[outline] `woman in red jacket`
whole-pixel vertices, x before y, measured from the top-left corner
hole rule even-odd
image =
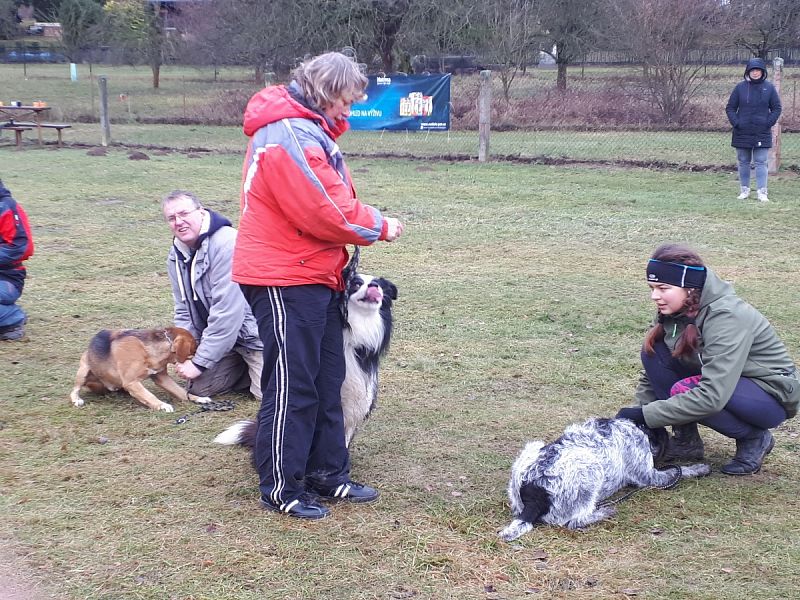
[[[329,510],[316,499],[357,502],[377,501],[379,491],[349,480],[349,455],[345,442],[340,390],[345,373],[340,303],[344,285],[341,273],[348,261],[347,244],[368,245],[380,240],[393,241],[403,233],[402,223],[359,201],[336,140],[347,128],[351,105],[362,97],[368,81],[352,60],[339,53],[326,53],[300,65],[290,86],[269,86],[251,97],[244,115],[244,132],[251,138],[243,168],[241,215],[232,271],[253,311],[264,346],[263,393],[254,458],[260,478],[261,502],[266,508],[300,518],[317,519],[327,516]]]

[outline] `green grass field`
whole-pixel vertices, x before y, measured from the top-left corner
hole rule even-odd
[[[237,219],[241,152],[231,134],[183,129],[144,129],[138,134],[154,143],[162,133],[180,146],[207,146],[228,152],[150,153],[150,160],[129,161],[127,149],[111,148],[107,156],[89,156],[86,148],[0,150],[0,176],[31,215],[37,247],[22,302],[30,315],[26,341],[0,344],[0,515],[0,554],[13,576],[65,600],[232,600],[306,598],[522,599],[527,598],[795,598],[800,584],[798,424],[791,420],[776,431],[776,446],[759,475],[730,479],[717,471],[733,452],[733,442],[705,430],[707,457],[717,472],[704,479],[684,482],[673,491],[643,491],[621,505],[617,517],[579,533],[541,526],[512,545],[499,542],[495,532],[509,520],[505,491],[510,464],[527,439],[555,439],[567,424],[595,415],[611,415],[632,400],[642,335],[653,313],[643,275],[647,255],[662,241],[688,241],[748,300],[769,317],[795,358],[799,357],[800,210],[796,174],[782,173],[770,180],[770,204],[736,201],[737,184],[732,173],[658,171],[585,166],[550,166],[359,159],[349,161],[362,199],[405,221],[407,234],[396,243],[377,245],[362,252],[362,270],[391,278],[399,287],[395,339],[382,369],[379,407],[353,443],[353,477],[379,487],[384,496],[376,506],[335,506],[332,518],[309,525],[260,510],[256,479],[245,451],[215,446],[211,439],[236,419],[254,416],[257,403],[237,394],[218,398],[236,401],[234,412],[193,414],[183,426],[173,421],[195,407],[177,404],[175,415],[149,412],[125,396],[86,396],[87,406],[75,409],[68,400],[80,354],[99,328],[164,326],[171,321],[171,300],[164,262],[171,236],[159,213],[159,198],[175,187],[195,190],[211,207]]]

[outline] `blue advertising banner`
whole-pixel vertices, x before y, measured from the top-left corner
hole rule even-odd
[[[450,74],[437,74],[435,75],[414,75],[368,76],[369,82],[365,92],[366,96],[364,100],[352,106],[349,122],[353,130],[396,130],[441,131],[449,130],[450,122]]]

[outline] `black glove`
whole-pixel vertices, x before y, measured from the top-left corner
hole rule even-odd
[[[619,410],[615,417],[616,418],[627,419],[632,421],[637,424],[646,425],[643,413],[643,409],[640,407],[627,407]]]

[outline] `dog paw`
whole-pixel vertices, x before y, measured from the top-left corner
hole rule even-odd
[[[192,394],[188,394],[189,400],[195,403],[200,404],[207,404],[213,401],[210,397],[204,396],[197,396]]]
[[[507,526],[498,532],[498,536],[503,540],[507,542],[515,540],[533,529],[533,524],[525,522],[518,519],[516,519]]]
[[[681,472],[682,476],[687,477],[701,477],[708,476],[712,470],[710,465],[706,464],[697,464],[686,467],[681,467]]]
[[[159,411],[170,413],[174,412],[174,410],[173,406],[167,403],[162,403],[158,408]]]
[[[79,398],[72,399],[72,404],[76,407],[81,407],[84,405],[84,401],[82,398],[78,397]]]

